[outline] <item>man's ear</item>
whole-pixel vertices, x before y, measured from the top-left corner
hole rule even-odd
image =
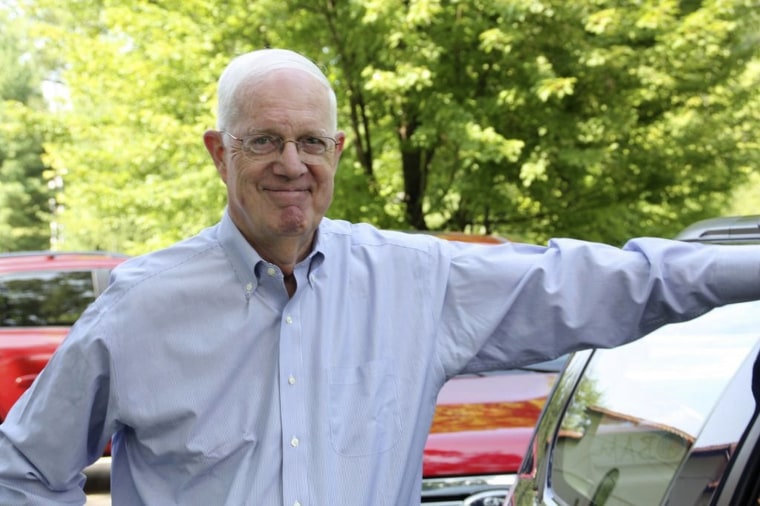
[[[345,147],[345,143],[346,139],[345,133],[342,131],[338,131],[335,136],[336,143],[335,150],[335,164],[337,164],[340,158]]]
[[[227,169],[225,159],[225,145],[224,145],[221,132],[214,130],[207,130],[203,135],[204,144],[211,157],[222,180],[226,183],[227,181]]]

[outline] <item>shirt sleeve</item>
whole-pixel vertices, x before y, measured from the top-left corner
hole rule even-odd
[[[110,431],[105,428],[109,402],[109,361],[107,351],[101,340],[90,338],[89,332],[94,313],[85,312],[33,384],[15,404],[0,427],[0,504],[7,506],[26,504],[44,505],[83,504],[86,499],[83,489],[85,478],[82,470],[101,456],[109,438]]]
[[[477,251],[464,249],[452,256],[447,292],[441,318],[441,359],[448,374],[510,368],[551,359],[576,350],[597,347],[607,348],[627,343],[665,324],[694,318],[717,306],[760,298],[760,246],[718,246],[642,237],[629,242],[622,248],[568,239],[553,240],[545,247],[517,244],[478,247]]]

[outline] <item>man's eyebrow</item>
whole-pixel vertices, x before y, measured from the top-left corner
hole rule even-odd
[[[267,135],[276,136],[284,139],[286,136],[271,128],[253,128],[246,131],[245,136],[258,135]],[[327,131],[326,129],[307,129],[295,136],[297,138],[310,136],[321,137],[332,137]]]

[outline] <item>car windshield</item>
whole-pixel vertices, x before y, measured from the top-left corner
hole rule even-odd
[[[667,326],[640,340],[619,348],[595,351],[563,418],[556,442],[551,474],[553,491],[567,504],[659,504],[670,489],[679,491],[677,504],[697,504],[709,498],[755,409],[751,390],[752,365],[760,347],[760,301],[718,308],[696,320]],[[679,474],[688,476],[692,486],[681,490],[678,482],[673,481]],[[695,490],[703,497],[691,497],[688,492]]]
[[[0,277],[0,327],[71,326],[95,297],[92,275],[91,271],[44,271],[10,275]]]

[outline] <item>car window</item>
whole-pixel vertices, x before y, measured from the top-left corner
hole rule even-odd
[[[671,505],[707,503],[718,483],[732,453],[753,414],[755,405],[751,390],[753,362],[760,346],[760,302],[721,307],[693,321],[667,326],[638,341],[619,348],[595,351],[565,413],[555,438],[549,480],[552,493],[564,503],[575,505],[608,505],[659,504],[669,495]]]
[[[95,297],[92,271],[43,271],[31,273],[16,274],[0,277],[0,326],[6,327],[13,326],[25,327],[36,326],[71,326]]]

